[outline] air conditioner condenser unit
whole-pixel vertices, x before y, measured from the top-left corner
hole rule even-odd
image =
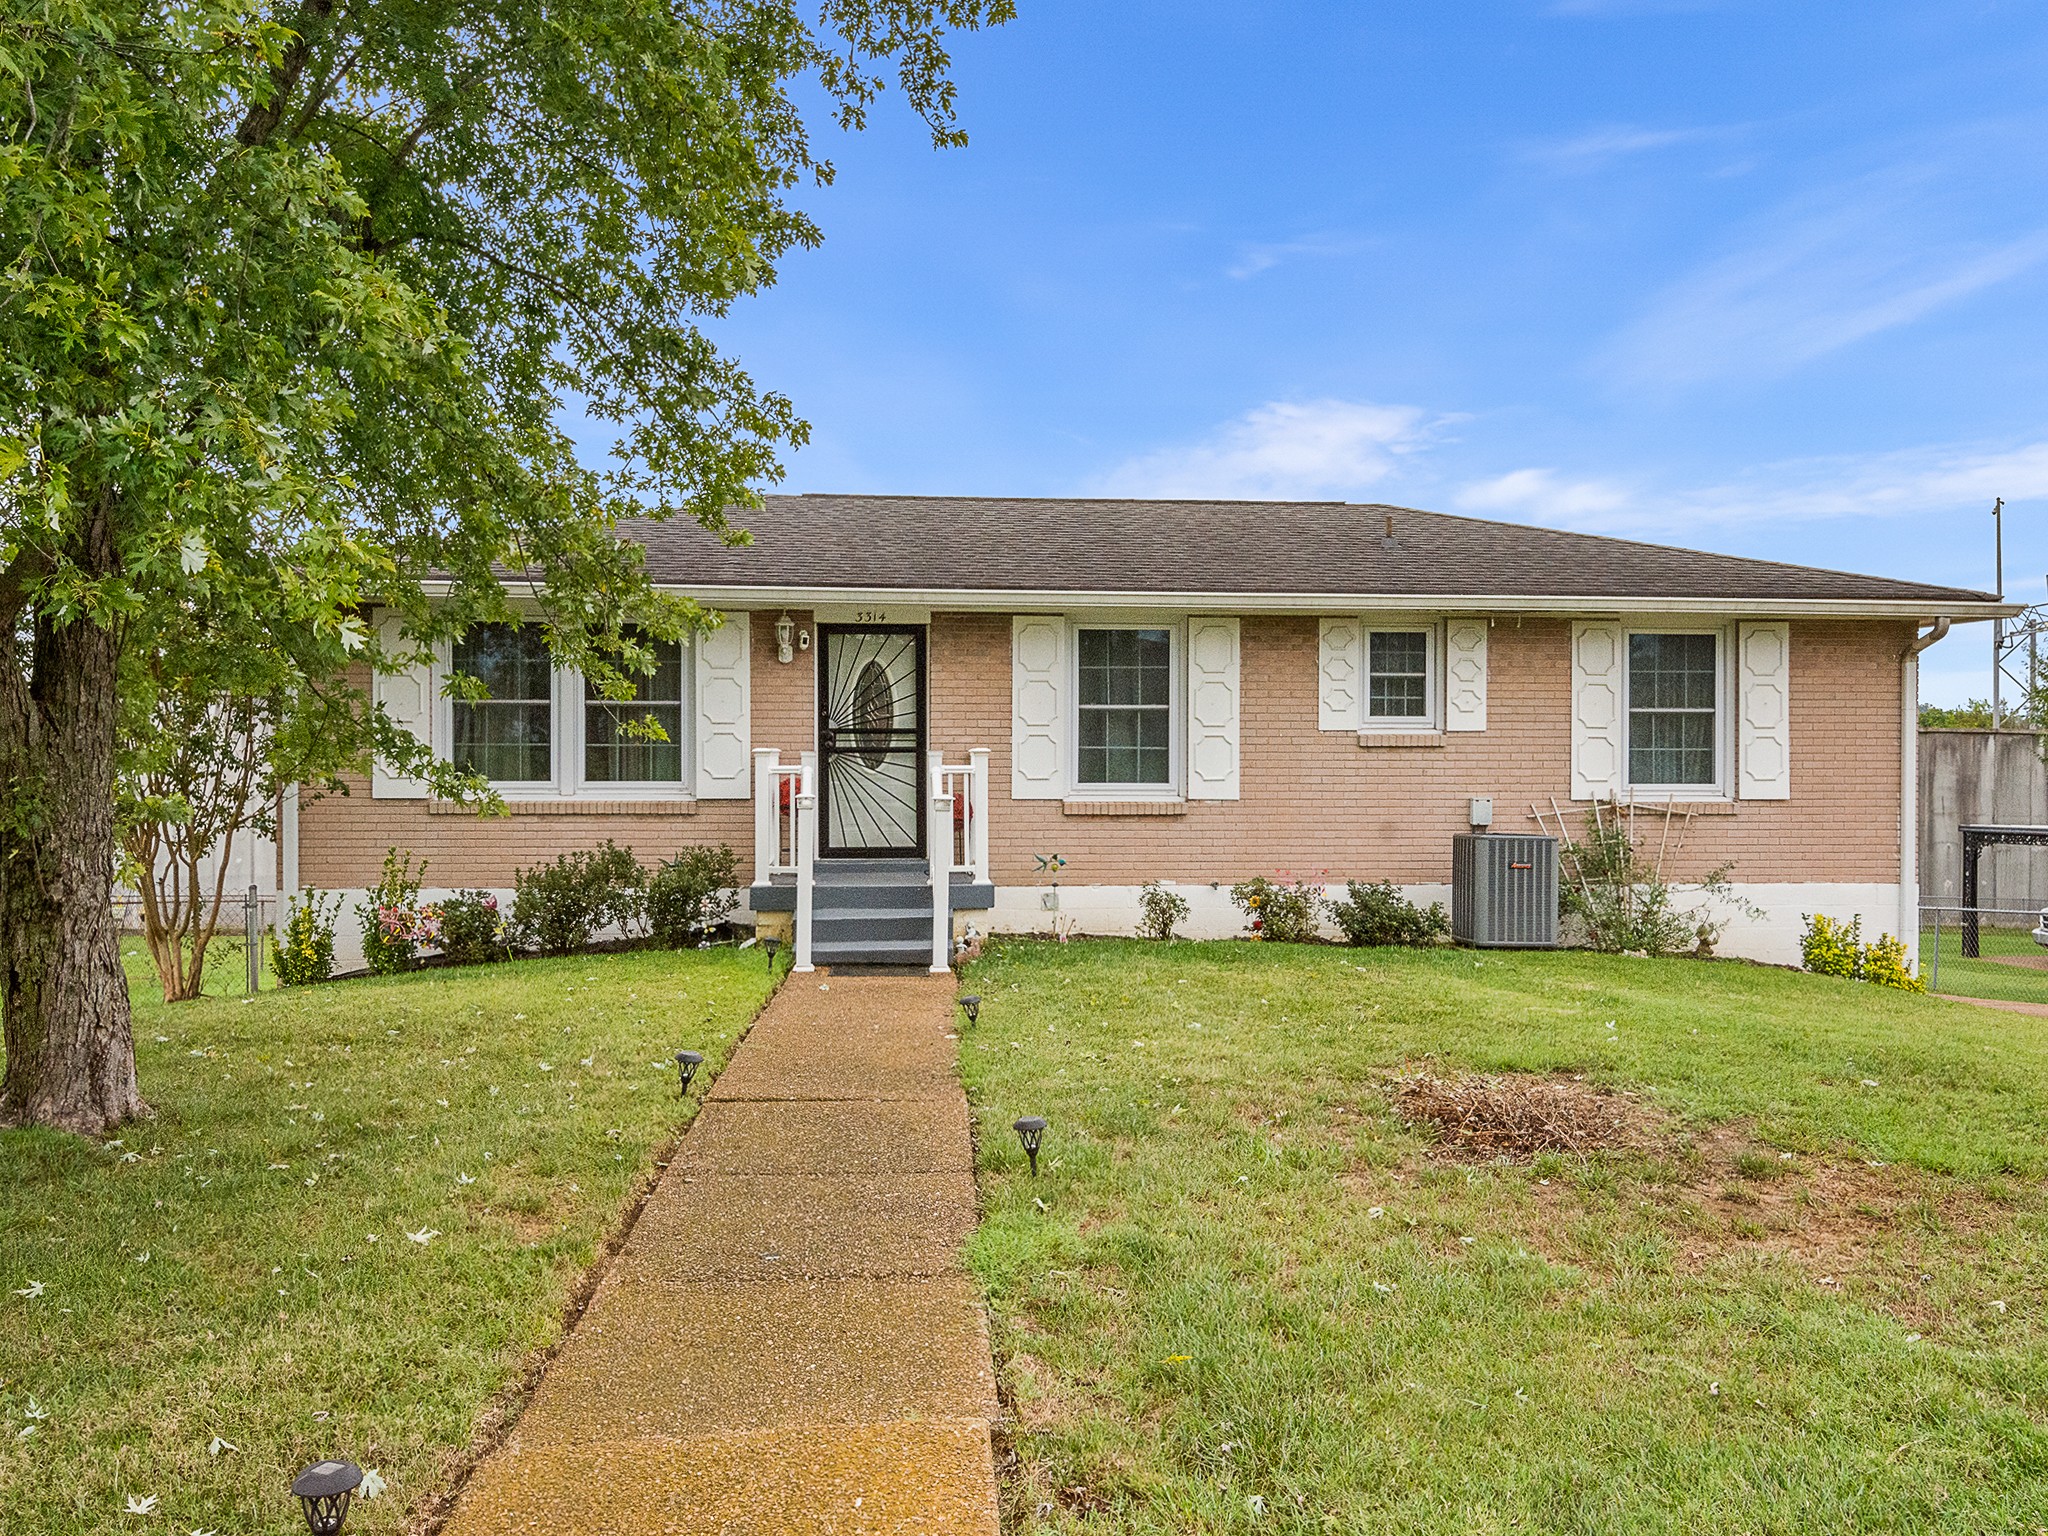
[[[1559,879],[1557,839],[1535,835],[1468,833],[1453,838],[1452,933],[1457,942],[1483,948],[1556,948],[1559,943]]]

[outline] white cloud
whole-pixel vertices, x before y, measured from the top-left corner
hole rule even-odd
[[[1528,468],[1467,484],[1452,497],[1460,510],[1585,530],[1655,537],[1684,536],[1705,527],[1763,523],[1800,524],[1847,519],[1987,513],[1994,496],[2013,502],[2048,500],[2048,440],[2005,447],[1941,445],[1877,455],[1819,457],[1765,465],[1717,485],[1667,490],[1597,478],[1570,479],[1544,468]]]
[[[2048,226],[1966,236],[1951,202],[1957,176],[1939,160],[1870,175],[1777,211],[1732,247],[1665,289],[1605,350],[1602,365],[1625,387],[1684,385],[1720,378],[1780,375],[1849,345],[1916,320],[2018,276],[2048,259]]]
[[[1248,279],[1290,260],[1305,258],[1327,258],[1352,254],[1365,248],[1372,243],[1360,237],[1333,235],[1312,235],[1289,241],[1248,244],[1240,248],[1239,256],[1225,269],[1226,276],[1238,280]]]
[[[1706,127],[1659,129],[1623,124],[1613,124],[1593,128],[1571,136],[1531,143],[1522,148],[1522,158],[1563,175],[1593,172],[1618,159],[1684,145],[1729,139],[1743,130],[1735,127]]]
[[[1391,473],[1399,457],[1424,447],[1450,418],[1433,416],[1418,407],[1325,399],[1305,402],[1271,402],[1254,408],[1194,444],[1144,453],[1101,475],[1091,487],[1096,493],[1115,496],[1238,499],[1348,498],[1366,491]]]
[[[1521,520],[1569,526],[1583,525],[1629,511],[1635,501],[1630,491],[1609,481],[1591,479],[1568,481],[1560,479],[1554,470],[1526,467],[1489,480],[1469,484],[1455,494],[1454,503],[1461,510],[1490,515],[1504,514]]]

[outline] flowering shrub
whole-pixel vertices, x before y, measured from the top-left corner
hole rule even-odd
[[[1261,876],[1233,885],[1229,899],[1247,915],[1247,933],[1251,939],[1281,942],[1311,942],[1316,939],[1325,901],[1319,889],[1283,873],[1277,881]]]
[[[446,959],[453,964],[477,964],[503,959],[508,955],[507,926],[495,894],[482,890],[458,891],[439,904],[439,943]]]
[[[323,982],[332,975],[334,956],[334,933],[342,897],[334,895],[331,906],[309,889],[294,903],[281,932],[271,936],[272,965],[282,985],[293,986]]]
[[[395,847],[388,850],[379,883],[368,894],[368,901],[360,912],[365,960],[373,974],[386,975],[404,971],[414,965],[419,948],[436,943],[439,935],[439,907],[419,905],[418,895],[427,865],[424,860],[416,873],[409,853],[402,857]]]

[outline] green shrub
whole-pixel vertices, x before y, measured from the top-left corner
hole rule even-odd
[[[1801,941],[1802,963],[1812,973],[1848,979],[1860,979],[1863,973],[1864,949],[1860,936],[1860,916],[1844,924],[1824,914],[1805,915],[1806,926]]]
[[[1440,902],[1424,908],[1406,899],[1392,883],[1347,882],[1347,898],[1331,904],[1330,913],[1350,944],[1357,946],[1428,946],[1447,936],[1450,930],[1449,916]]]
[[[705,934],[726,922],[737,905],[739,878],[736,852],[727,844],[689,848],[661,864],[647,881],[644,909],[652,938],[665,948],[685,948],[699,942]]]
[[[283,986],[305,985],[326,981],[332,975],[334,960],[334,937],[342,896],[334,894],[331,904],[309,889],[293,905],[281,932],[271,937],[271,956],[274,970]]]
[[[1283,876],[1277,882],[1261,876],[1236,884],[1230,890],[1230,901],[1246,914],[1249,937],[1277,942],[1313,942],[1318,936],[1319,923],[1325,901],[1320,892],[1306,883]]]
[[[1185,897],[1167,890],[1155,879],[1143,885],[1140,896],[1141,914],[1138,929],[1140,936],[1162,941],[1173,939],[1176,926],[1186,920],[1190,913],[1190,905]]]
[[[597,931],[608,924],[630,925],[642,914],[645,873],[629,851],[608,840],[599,848],[560,855],[551,863],[516,871],[511,930],[517,945],[551,955],[573,954],[587,947]]]
[[[1926,992],[1925,979],[1914,975],[1908,962],[1903,940],[1890,934],[1881,934],[1877,940],[1866,946],[1862,959],[1862,978],[1872,984],[1914,992]]]
[[[459,891],[440,903],[440,943],[444,956],[452,964],[478,964],[504,959],[509,953],[505,924],[496,896],[484,890]]]
[[[370,892],[360,914],[364,958],[373,974],[390,975],[411,968],[421,947],[438,941],[439,908],[419,903],[418,896],[427,865],[424,859],[414,872],[410,853],[401,856],[396,847],[388,849],[379,883]]]
[[[1887,933],[1866,945],[1860,940],[1860,916],[1845,924],[1822,914],[1806,915],[1801,945],[1803,965],[1809,972],[1849,979],[1860,979],[1876,985],[1923,993],[1926,989],[1924,980],[1913,975],[1902,940]]]

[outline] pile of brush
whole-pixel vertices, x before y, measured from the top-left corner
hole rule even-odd
[[[1487,1155],[1526,1157],[1542,1152],[1588,1153],[1596,1151],[1641,1148],[1649,1142],[1650,1115],[1627,1095],[1593,1088],[1576,1081],[1524,1076],[1442,1078],[1421,1074],[1400,1079],[1394,1097],[1400,1114],[1411,1126],[1431,1128],[1447,1146]]]

